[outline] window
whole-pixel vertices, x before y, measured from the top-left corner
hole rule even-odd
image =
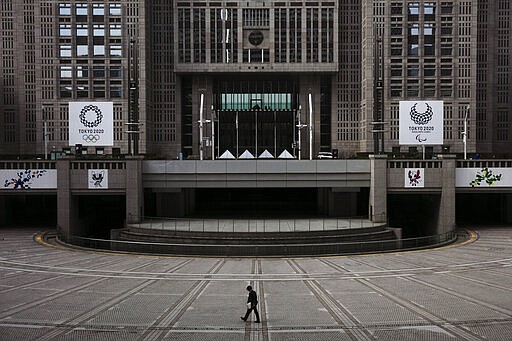
[[[59,15],[71,15],[71,4],[67,3],[60,3],[59,6]]]
[[[402,75],[402,69],[401,65],[394,65],[391,69],[391,76],[394,77],[401,77]]]
[[[121,97],[122,95],[122,90],[120,86],[110,86],[110,97],[117,98]]]
[[[432,17],[435,13],[435,3],[433,2],[426,2],[424,5],[424,12],[426,20],[431,20]],[[428,18],[430,19],[427,19]]]
[[[61,85],[60,88],[60,97],[63,98],[71,98],[72,96],[71,86],[65,85]]]
[[[81,98],[85,98],[89,97],[89,86],[84,84],[77,86],[77,97]]]
[[[419,19],[419,7],[420,7],[418,2],[413,2],[408,4],[408,20],[411,21],[418,21]]]
[[[402,4],[400,3],[392,3],[391,6],[391,14],[394,15],[401,15],[403,10],[402,8]]]
[[[77,66],[76,67],[76,77],[79,78],[87,78],[88,76],[88,66],[79,65]]]
[[[103,37],[105,34],[105,29],[103,24],[97,24],[93,25],[93,36],[96,37]]]
[[[93,15],[96,16],[103,16],[104,14],[104,4],[93,4]]]
[[[413,24],[409,25],[409,35],[414,36],[418,36],[419,34],[419,25],[417,24]]]
[[[84,56],[88,56],[88,45],[77,45],[76,47],[77,57]]]
[[[59,27],[59,35],[62,37],[67,37],[71,36],[71,25],[69,24],[60,24]]]
[[[96,78],[104,78],[105,76],[105,67],[103,66],[93,66],[93,77]]]
[[[60,77],[63,78],[72,78],[72,67],[70,66],[60,66]]]
[[[417,65],[409,65],[408,68],[408,76],[413,77],[418,77],[419,75],[419,66]]]
[[[74,6],[76,6],[75,12],[77,16],[84,15],[88,15],[88,11],[87,4],[85,3],[78,3]]]
[[[96,98],[104,98],[105,96],[105,86],[103,85],[94,85],[93,92],[93,97]]]
[[[76,35],[84,37],[83,36],[87,37],[88,35],[88,25],[86,24],[77,24],[76,31]]]
[[[120,45],[111,45],[110,48],[110,56],[115,56],[122,57],[122,46]]]
[[[104,56],[105,54],[105,46],[103,45],[94,45],[93,50],[94,57],[95,56]]]
[[[110,69],[110,77],[113,78],[120,78],[122,77],[122,73],[121,66],[111,66]]]
[[[424,35],[427,36],[433,36],[435,35],[435,31],[433,25],[434,24],[425,24],[424,27]]]
[[[435,76],[435,65],[425,65],[424,68],[424,76],[426,77],[430,77]]]
[[[411,56],[418,56],[419,54],[419,45],[417,44],[411,43],[409,44],[408,55]]]
[[[121,25],[119,24],[110,24],[109,31],[110,36],[121,36]]]
[[[69,45],[62,45],[61,44],[59,53],[60,57],[71,57],[71,46]]]
[[[441,65],[441,76],[445,76],[450,77],[452,76],[452,68],[451,66],[447,66],[443,65],[442,67]]]
[[[115,4],[111,3],[110,5],[109,14],[112,16],[117,16],[121,15],[121,4]]]

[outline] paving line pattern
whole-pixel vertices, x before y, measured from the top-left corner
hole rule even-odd
[[[412,252],[362,256],[280,259],[165,257],[114,254],[51,247],[34,242],[35,229],[0,229],[0,339],[53,340],[76,340],[84,338],[138,340],[245,340],[250,341],[321,340],[508,340],[512,339],[512,229],[480,229],[478,241],[464,245]],[[247,295],[245,288],[250,283],[258,293],[261,324],[239,321]]]

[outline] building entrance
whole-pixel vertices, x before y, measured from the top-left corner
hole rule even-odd
[[[293,155],[295,143],[297,139],[298,101],[298,92],[296,88],[296,82],[292,80],[256,80],[251,81],[243,80],[218,80],[214,93],[214,109],[216,116],[214,129],[216,134],[215,148],[216,158],[228,151],[235,157],[239,157],[247,151],[256,158],[266,152],[270,153],[272,157],[277,157],[286,151]]]
[[[281,110],[277,111],[263,110],[238,110],[230,111],[222,110],[218,112],[218,119],[217,126],[218,132],[217,147],[217,156],[221,155],[227,150],[236,157],[238,157],[247,150],[256,158],[266,151],[276,158],[286,150],[292,154],[295,134],[295,120],[296,112],[291,110]]]

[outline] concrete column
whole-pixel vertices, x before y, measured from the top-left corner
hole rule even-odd
[[[8,215],[7,206],[7,201],[5,196],[1,196],[0,194],[0,212],[2,212],[2,214],[0,214],[0,226],[8,224],[7,223],[7,213]]]
[[[126,223],[140,223],[143,218],[143,196],[144,194],[142,182],[142,158],[137,157],[126,160],[126,186],[125,184],[126,192]]]
[[[437,229],[438,234],[444,233],[452,231],[456,228],[455,219],[455,178],[456,162],[455,155],[440,155],[439,157],[442,161],[442,188],[438,220]]]
[[[59,159],[56,161],[57,179],[57,232],[59,233],[62,240],[66,241],[72,233],[71,234],[72,223],[71,225],[73,211],[72,210],[70,184],[70,159]]]
[[[387,155],[370,155],[371,175],[369,206],[369,217],[372,222],[377,223],[387,223]]]

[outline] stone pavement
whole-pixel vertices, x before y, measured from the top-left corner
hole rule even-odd
[[[0,340],[244,340],[484,340],[512,340],[512,228],[491,228],[478,230],[479,238],[466,244],[424,251],[363,256],[275,259],[204,258],[147,256],[104,253],[69,249],[41,244],[32,239],[36,229],[0,229]],[[263,323],[243,322],[239,320],[245,311],[246,289],[247,284],[252,284],[259,296],[259,308]]]

